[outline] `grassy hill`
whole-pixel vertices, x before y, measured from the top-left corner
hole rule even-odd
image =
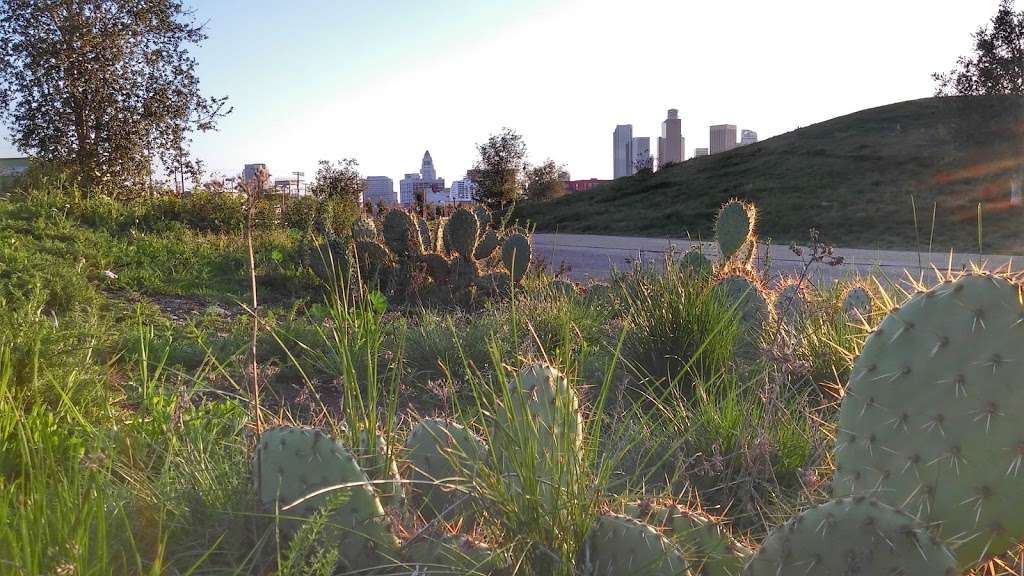
[[[806,240],[809,226],[818,226],[826,240],[844,247],[915,249],[916,238],[911,196],[916,204],[921,248],[939,251],[977,252],[978,248],[978,202],[982,204],[983,249],[987,252],[1024,252],[1024,208],[1009,208],[1009,180],[1013,157],[1021,158],[1024,147],[1024,97],[960,97],[919,99],[866,110],[796,130],[752,145],[713,156],[693,159],[647,176],[624,178],[593,190],[541,203],[527,203],[517,208],[517,215],[536,223],[539,231],[674,237],[710,237],[717,207],[732,196],[752,200],[760,207],[759,235],[776,243]]]

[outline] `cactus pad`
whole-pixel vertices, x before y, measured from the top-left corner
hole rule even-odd
[[[362,215],[355,220],[352,226],[351,234],[353,242],[368,241],[376,241],[377,233],[376,225],[372,219],[366,215]]]
[[[524,365],[515,379],[509,381],[507,404],[496,410],[494,438],[496,443],[495,450],[507,478],[512,479],[517,488],[523,485],[522,475],[530,475],[538,487],[537,494],[550,505],[558,503],[553,490],[568,486],[581,461],[583,448],[583,423],[579,408],[578,396],[563,374],[543,361]]]
[[[674,505],[660,505],[647,501],[626,505],[626,514],[662,530],[679,548],[694,574],[705,576],[739,576],[753,552],[734,538],[720,522],[700,512]]]
[[[756,331],[761,329],[769,322],[771,314],[770,309],[759,283],[745,275],[732,273],[724,276],[716,282],[716,287],[722,294],[727,305],[735,307],[740,318],[741,326],[747,331]]]
[[[318,430],[293,427],[278,427],[262,433],[253,461],[254,477],[261,504],[269,510],[281,510],[281,516],[307,517],[322,507],[338,506],[330,512],[329,523],[340,530],[338,541],[339,555],[348,566],[357,569],[375,565],[380,562],[379,554],[398,547],[397,541],[389,531],[381,504],[354,456],[341,444]],[[282,519],[282,528],[293,533],[298,527],[298,518]],[[319,490],[335,485],[354,485],[310,496]],[[302,503],[295,504],[298,500],[307,497]]]
[[[940,536],[950,543],[962,568],[1007,549],[1024,537],[1024,436],[1019,419],[1024,410],[1024,312],[1019,286],[1003,278],[984,274],[970,274],[917,294],[887,316],[867,339],[854,366],[840,411],[835,450],[837,468],[833,485],[835,495],[868,494],[905,511],[938,528]]]
[[[450,264],[442,255],[435,253],[424,253],[421,258],[425,273],[436,283],[443,284],[446,282],[450,272]]]
[[[423,571],[418,573],[435,575],[485,576],[493,573],[509,563],[506,555],[496,553],[490,547],[467,536],[459,534],[446,534],[439,537],[422,537],[407,548],[406,555],[414,566]]]
[[[484,260],[490,257],[495,251],[499,244],[497,233],[492,228],[482,233],[474,252],[474,258],[478,260]]]
[[[476,245],[479,228],[476,216],[471,211],[464,208],[458,208],[452,215],[447,222],[445,230],[445,237],[452,251],[466,259],[472,259]]]
[[[506,270],[509,272],[514,282],[518,283],[523,277],[528,269],[531,258],[531,245],[529,239],[521,233],[514,233],[505,240],[502,245],[502,261]]]
[[[411,467],[409,476],[412,481],[411,490],[413,504],[426,521],[432,520],[464,497],[465,492],[456,489],[455,484],[463,484],[473,479],[479,462],[485,457],[487,450],[482,440],[472,432],[459,424],[438,419],[428,418],[419,422],[412,430],[406,442],[406,455]],[[464,503],[459,511],[464,524],[473,525],[472,504]]]
[[[918,576],[956,576],[958,572],[951,554],[909,515],[869,498],[853,497],[834,500],[806,511],[773,531],[746,567],[745,576],[824,576],[852,574]]]
[[[606,514],[599,517],[587,538],[589,573],[596,576],[677,576],[688,574],[686,561],[677,547],[652,527],[626,516]]]
[[[681,263],[684,268],[698,274],[706,274],[711,272],[713,268],[711,261],[707,258],[699,248],[692,248],[685,253],[681,259]]]
[[[563,279],[553,279],[550,284],[550,288],[553,293],[564,297],[568,297],[576,294],[576,285],[571,281]]]
[[[422,247],[419,230],[411,215],[401,209],[392,209],[387,212],[383,222],[383,235],[386,246],[392,253],[401,258],[417,256],[422,252]]]
[[[866,289],[860,286],[851,286],[846,292],[843,299],[843,309],[849,318],[855,320],[859,320],[870,315],[872,307],[871,298]]]
[[[361,279],[364,283],[368,283],[381,280],[386,270],[388,270],[391,264],[391,258],[387,251],[383,246],[376,242],[370,241],[360,241],[355,243],[354,248],[354,255],[357,261]]]
[[[755,207],[751,204],[736,200],[729,200],[719,211],[715,229],[715,235],[723,265],[731,261],[737,261],[746,260],[752,253],[757,212]]]
[[[805,292],[801,287],[800,283],[796,281],[784,284],[778,292],[774,302],[776,317],[781,319],[790,327],[798,325],[806,316],[808,307]]]

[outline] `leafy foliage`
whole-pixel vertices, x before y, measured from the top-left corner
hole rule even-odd
[[[526,145],[521,135],[508,128],[503,128],[501,132],[490,136],[488,141],[477,146],[479,157],[470,175],[476,187],[473,200],[482,204],[491,210],[497,210],[517,200],[522,193],[522,184],[519,178],[523,168],[527,152]]]
[[[937,82],[936,95],[1024,95],[1024,11],[1014,12],[1014,0],[1002,0],[996,14],[991,20],[991,26],[980,27],[973,35],[975,53],[971,56],[962,56],[957,61],[956,67],[949,72],[933,74],[933,79]]]
[[[0,4],[0,103],[0,112],[8,121],[16,147],[68,167],[87,192],[93,187],[103,187],[124,194],[143,189],[156,157],[167,170],[197,176],[201,167],[188,156],[189,133],[214,129],[217,119],[225,114],[226,98],[206,98],[200,93],[195,61],[186,46],[202,42],[206,36],[179,0],[120,0],[54,1],[10,0]]]

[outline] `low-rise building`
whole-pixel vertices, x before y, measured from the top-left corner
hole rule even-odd
[[[610,180],[593,178],[586,180],[571,180],[565,182],[565,193],[573,193],[587,191],[597,186],[609,183]]]

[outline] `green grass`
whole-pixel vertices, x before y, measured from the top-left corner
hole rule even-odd
[[[528,433],[512,434],[512,459],[493,452],[485,470],[468,485],[486,510],[473,534],[513,561],[515,574],[569,574],[595,515],[643,496],[698,502],[756,540],[777,523],[775,518],[804,505],[817,495],[802,482],[809,471],[827,477],[834,400],[809,383],[843,381],[861,334],[839,315],[838,290],[822,292],[821,314],[802,326],[792,358],[814,360],[810,371],[795,361],[745,363],[733,354],[738,327],[731,309],[715,299],[708,283],[671,262],[662,272],[637,271],[615,279],[608,296],[561,292],[542,273],[531,274],[514,297],[465,312],[418,309],[319,285],[295,262],[296,234],[268,229],[258,238],[262,332],[256,345],[262,397],[258,408],[251,397],[248,350],[251,318],[203,309],[178,319],[157,304],[170,295],[231,308],[248,297],[238,235],[185,228],[147,231],[82,221],[75,210],[54,210],[61,202],[0,201],[0,574],[329,574],[337,567],[330,536],[337,528],[325,514],[289,540],[278,532],[276,518],[258,505],[250,470],[258,423],[317,425],[352,445],[363,431],[381,431],[388,453],[399,454],[406,435],[421,415],[440,415],[458,421],[494,443],[494,413],[511,400],[508,387],[525,361],[546,360],[567,375],[580,397],[585,433],[578,457],[541,450]],[[392,509],[404,540],[428,526]],[[766,357],[788,359],[780,350],[765,350]],[[537,469],[546,470],[550,483],[537,481]],[[526,421],[511,426],[524,433]]]
[[[1024,98],[993,96],[913,100],[858,112],[802,128],[752,145],[710,157],[696,158],[657,172],[649,178],[627,177],[597,189],[541,203],[525,203],[517,208],[517,216],[535,223],[540,232],[710,238],[717,208],[733,196],[754,201],[760,210],[759,233],[777,243],[806,242],[808,227],[817,226],[828,241],[844,247],[947,251],[978,253],[978,203],[983,219],[982,249],[988,253],[1024,253],[1024,240],[1019,233],[1023,209],[1008,207],[1010,172],[1024,155],[1018,128],[1024,120]]]

